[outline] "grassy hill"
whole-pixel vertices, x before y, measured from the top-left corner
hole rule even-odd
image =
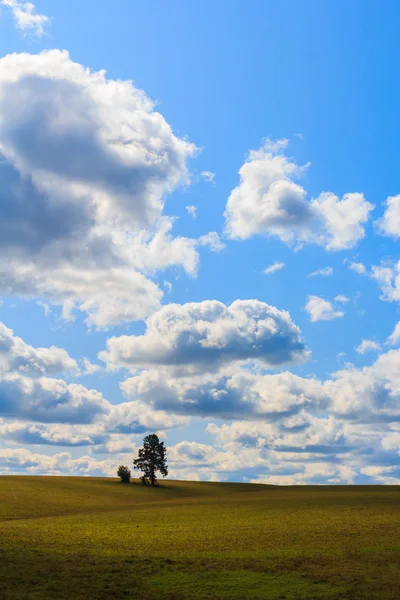
[[[280,487],[244,484],[169,481],[154,490],[137,484],[124,485],[113,479],[52,477],[6,477],[0,478],[0,598],[5,600],[40,599],[89,599],[132,598],[148,600],[253,599],[398,599],[400,595],[400,488],[375,486],[363,487]]]

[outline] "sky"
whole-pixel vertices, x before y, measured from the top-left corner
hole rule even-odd
[[[399,101],[397,25],[400,15],[398,2],[297,0],[226,2],[67,0],[0,0],[0,473],[112,476],[120,463],[130,466],[144,435],[156,432],[167,444],[170,478],[297,484],[400,483],[400,181],[398,177]]]

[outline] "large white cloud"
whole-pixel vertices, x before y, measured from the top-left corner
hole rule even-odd
[[[346,193],[341,200],[331,192],[325,192],[308,202],[306,189],[296,182],[308,166],[300,167],[283,153],[287,146],[286,139],[275,143],[268,140],[259,150],[250,152],[247,160],[239,170],[240,183],[231,193],[227,202],[225,214],[227,235],[232,238],[246,239],[256,234],[274,235],[280,238],[284,243],[301,245],[312,243],[323,246],[327,250],[341,250],[354,247],[365,234],[363,225],[367,222],[372,206],[361,193]]]
[[[189,181],[187,161],[197,149],[186,140],[176,137],[163,117],[154,110],[152,102],[130,82],[107,79],[105,72],[93,72],[70,60],[68,52],[53,50],[36,55],[13,54],[0,59],[0,244],[0,293],[25,297],[33,296],[64,304],[64,314],[71,314],[74,307],[86,313],[88,323],[97,327],[143,318],[159,306],[163,292],[148,278],[158,270],[178,265],[194,276],[198,263],[197,246],[204,245],[204,236],[199,240],[171,236],[173,220],[162,215],[166,195],[178,185]]]
[[[99,357],[113,367],[142,368],[152,366],[164,366],[178,371],[187,368],[194,370],[215,370],[225,363],[246,361],[252,359],[270,367],[292,362],[300,362],[306,359],[308,354],[302,341],[299,328],[292,322],[289,313],[257,300],[237,300],[229,306],[217,301],[205,301],[197,303],[177,304],[169,304],[151,315],[146,322],[147,327],[144,335],[112,337],[107,341],[107,351],[101,352]]]

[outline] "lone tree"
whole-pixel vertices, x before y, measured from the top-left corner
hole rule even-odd
[[[161,442],[156,434],[150,434],[143,439],[143,447],[138,450],[138,458],[133,460],[134,468],[143,472],[142,482],[145,484],[149,481],[151,486],[155,485],[157,479],[156,472],[159,471],[162,475],[164,477],[168,475],[168,471],[166,459],[166,449],[163,442]]]
[[[130,481],[131,476],[131,472],[129,468],[128,467],[124,465],[120,465],[118,468],[117,474],[120,478],[122,483],[129,483]]]

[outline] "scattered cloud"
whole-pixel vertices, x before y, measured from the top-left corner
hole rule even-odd
[[[376,342],[372,340],[364,339],[363,339],[360,344],[356,347],[356,352],[360,354],[364,354],[371,351],[378,352],[381,350],[381,345]]]
[[[320,269],[319,269],[309,274],[308,277],[323,276],[332,276],[333,274],[333,268],[331,267],[325,267]]]
[[[201,176],[202,176],[204,180],[210,183],[215,183],[215,173],[214,173],[210,171],[205,171],[201,172]]]
[[[320,297],[314,295],[310,295],[306,304],[305,309],[309,314],[312,322],[331,320],[336,318],[340,318],[344,316],[344,312],[336,309],[332,304],[332,303]]]
[[[348,266],[348,268],[361,275],[365,275],[367,274],[367,270],[365,266],[361,263],[351,262]]]
[[[81,373],[83,375],[92,375],[102,370],[102,367],[99,365],[91,363],[87,358],[83,358],[82,362],[83,364],[83,369]]]
[[[285,267],[285,263],[281,262],[276,262],[272,264],[264,270],[264,274],[270,275],[284,268]]]
[[[339,294],[339,295],[336,296],[334,300],[339,303],[348,303],[350,300],[347,296]]]
[[[381,290],[381,299],[385,301],[392,302],[392,301],[399,302],[400,300],[400,260],[396,263],[381,263],[380,265],[372,267],[370,277],[377,282]]]
[[[36,8],[32,2],[27,2],[20,0],[0,0],[0,7],[3,6],[10,8],[17,28],[22,31],[25,32],[29,31],[33,33],[37,36],[42,36],[45,32],[45,28],[49,23],[50,20],[48,16],[36,12]]]
[[[198,216],[197,215],[198,207],[197,207],[193,205],[188,205],[190,206],[186,206],[185,208],[188,214],[194,219]]]
[[[317,244],[330,251],[353,248],[365,235],[364,226],[373,207],[361,193],[347,193],[340,199],[331,192],[324,192],[309,202],[306,198],[307,194],[306,189],[294,181],[303,175],[309,165],[299,166],[285,155],[287,140],[275,142],[267,140],[259,150],[250,152],[247,160],[240,169],[240,183],[231,193],[225,209],[226,232],[229,238],[246,239],[256,234],[272,235],[278,237],[287,244],[295,244],[299,247],[305,244]]]
[[[163,284],[167,291],[167,293],[171,293],[173,287],[172,283],[166,280],[164,280]]]
[[[219,234],[216,232],[210,232],[200,237],[197,241],[197,244],[201,246],[208,246],[212,252],[220,252],[225,248],[225,244],[221,240]]]

